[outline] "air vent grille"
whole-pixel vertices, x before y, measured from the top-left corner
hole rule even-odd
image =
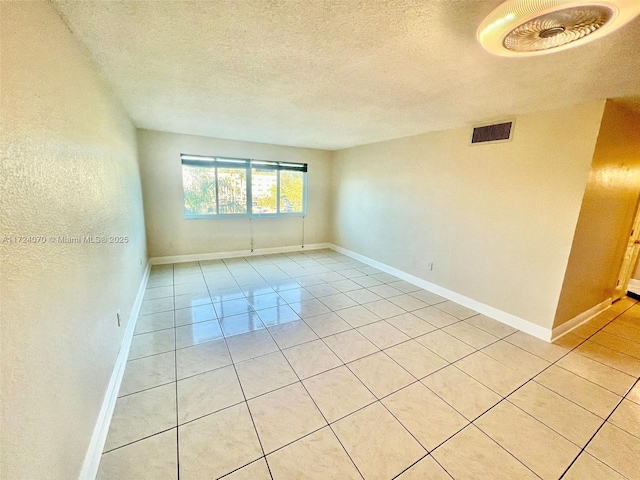
[[[505,122],[502,123],[478,127],[474,128],[471,142],[472,144],[511,140],[513,122]]]

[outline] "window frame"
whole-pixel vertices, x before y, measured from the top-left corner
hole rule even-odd
[[[212,219],[235,218],[270,218],[293,217],[307,217],[308,169],[308,164],[292,162],[264,160],[223,156],[211,156],[187,154],[180,154],[181,166],[183,199],[182,200],[183,214],[185,219]],[[188,214],[184,202],[184,175],[182,168],[185,164],[195,166],[214,168],[216,199],[216,213],[210,214]],[[246,197],[247,213],[220,213],[218,172],[218,168],[244,168],[246,172]],[[278,172],[276,178],[276,213],[253,213],[252,172],[253,168],[274,170]],[[302,212],[280,212],[280,171],[294,171],[303,173]]]

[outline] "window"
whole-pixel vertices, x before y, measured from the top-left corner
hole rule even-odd
[[[212,218],[226,216],[302,216],[306,214],[306,186],[307,164],[217,157],[209,157],[181,154],[184,198],[184,213],[186,218]]]

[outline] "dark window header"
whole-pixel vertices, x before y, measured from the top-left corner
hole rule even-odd
[[[307,164],[285,162],[235,158],[223,157],[213,157],[185,154],[181,154],[181,161],[183,165],[198,166],[214,166],[226,168],[250,168],[277,170],[286,170],[303,172],[307,172]]]

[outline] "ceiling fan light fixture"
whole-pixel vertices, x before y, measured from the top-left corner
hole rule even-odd
[[[488,15],[477,30],[477,37],[482,46],[490,53],[501,56],[530,56],[550,53],[572,48],[600,38],[620,28],[640,14],[640,0],[508,0]]]

